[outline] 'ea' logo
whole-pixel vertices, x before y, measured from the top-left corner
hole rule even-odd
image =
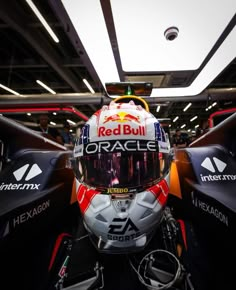
[[[139,231],[137,227],[135,225],[131,220],[130,218],[126,219],[128,218],[121,219],[123,218],[114,218],[111,225],[109,227],[110,229],[108,233],[110,234],[123,235],[127,232],[129,232],[133,231],[137,232]]]

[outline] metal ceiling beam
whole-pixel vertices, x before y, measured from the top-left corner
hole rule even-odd
[[[222,100],[227,99],[236,99],[236,87],[231,87],[233,88],[212,88],[204,90],[203,92],[197,95],[193,96],[185,96],[165,97],[156,97],[145,99],[149,102],[152,103],[164,101],[163,102],[169,101],[172,102],[185,102],[192,101],[190,102],[206,101],[210,96],[212,101]]]
[[[1,69],[10,69],[8,68],[15,69],[19,69],[24,68],[22,69],[41,68],[48,68],[50,67],[48,63],[45,62],[35,61],[35,59],[30,58],[27,58],[23,59],[14,59],[14,61],[13,62],[5,61],[1,61],[0,68]],[[63,62],[62,67],[84,67],[84,65],[80,59],[78,58],[68,58]]]
[[[82,104],[87,105],[100,104],[103,97],[103,95],[99,93],[95,94],[83,93],[75,93],[73,94],[58,94],[54,95],[50,94],[46,94],[24,95],[20,96],[10,95],[0,95],[0,105],[1,107],[5,107],[13,105],[16,106],[20,106],[29,104],[34,105],[42,104],[49,105],[58,105],[62,104],[65,105],[71,105]],[[112,101],[111,100],[110,98],[108,102]]]
[[[38,103],[43,104],[43,103],[47,104],[52,103],[72,105],[80,104],[89,105],[98,105],[102,103],[107,104],[113,99],[107,97],[100,93],[93,94],[89,93],[68,93],[66,94],[58,94],[54,95],[50,94],[46,94],[24,95],[21,97],[13,95],[0,95],[0,104],[1,106],[13,104],[17,105],[20,104],[31,104]],[[218,88],[220,89],[210,89],[206,90],[201,94],[195,96],[173,97],[151,98],[144,99],[150,104],[152,104],[169,101],[170,102],[189,102],[187,101],[195,102],[204,101],[208,100],[209,96],[211,97],[211,101],[224,100],[230,99],[232,100],[236,99],[236,88],[228,89]]]

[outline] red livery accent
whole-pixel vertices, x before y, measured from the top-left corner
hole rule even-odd
[[[153,193],[156,197],[162,206],[166,204],[169,190],[168,185],[165,179],[163,179],[160,183],[153,186],[154,187],[149,188],[149,191]]]
[[[80,185],[77,194],[77,199],[82,213],[84,214],[87,209],[89,206],[91,202],[91,201],[95,195],[101,193],[93,189],[90,189],[85,186],[81,184]]]
[[[99,127],[98,132],[98,137],[110,136],[115,135],[138,135],[145,136],[145,127],[140,125],[139,126],[135,128],[127,124],[120,124],[115,128],[111,129],[104,126]]]
[[[97,111],[93,114],[96,116],[99,116],[102,110],[101,109]]]
[[[178,222],[180,226],[182,237],[184,244],[186,251],[187,249],[187,244],[186,231],[185,224],[183,220],[179,219]]]
[[[65,236],[70,237],[71,237],[71,235],[67,233],[61,233],[57,238],[57,239],[54,246],[51,258],[49,265],[48,271],[51,271],[53,265],[55,261],[56,256],[58,253],[58,251],[63,239]]]

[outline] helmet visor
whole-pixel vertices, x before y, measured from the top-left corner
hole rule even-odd
[[[96,188],[102,191],[106,191],[110,188],[122,188],[121,192],[138,192],[153,185],[167,173],[169,167],[168,154],[164,153],[161,153],[157,152],[124,152],[102,153],[91,155],[82,156],[76,159],[75,167],[76,167],[77,178],[88,185]]]

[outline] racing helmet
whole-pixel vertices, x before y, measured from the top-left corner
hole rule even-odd
[[[76,142],[74,149],[74,168],[76,179],[77,198],[85,226],[94,245],[100,252],[115,253],[128,253],[141,250],[146,246],[156,228],[161,221],[168,194],[169,157],[170,147],[169,139],[157,119],[147,110],[140,105],[136,105],[132,100],[128,102],[120,103],[112,101],[109,105],[105,105],[87,121],[82,129],[80,137]]]

